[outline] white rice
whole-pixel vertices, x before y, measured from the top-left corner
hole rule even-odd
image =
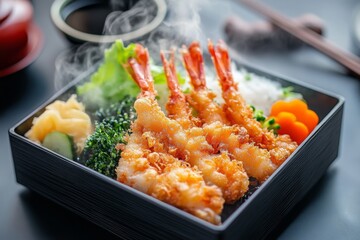
[[[262,110],[267,117],[269,113],[271,106],[274,102],[278,100],[283,99],[289,100],[289,97],[285,97],[283,93],[283,88],[280,83],[276,82],[264,77],[248,72],[244,69],[238,69],[234,63],[232,66],[232,72],[235,80],[238,84],[238,88],[239,92],[243,97],[246,101],[248,105],[253,105],[257,109]],[[207,76],[207,84],[208,88],[215,92],[217,96],[216,101],[219,103],[223,103],[223,100],[221,96],[221,89],[219,83],[215,74]],[[291,98],[302,98],[301,94],[297,94],[291,95]]]
[[[238,85],[238,91],[246,101],[247,105],[252,105],[258,110],[262,110],[265,116],[269,115],[271,107],[273,103],[279,100],[290,100],[295,98],[300,99],[304,99],[300,93],[293,93],[289,95],[284,95],[284,87],[279,83],[273,80],[248,72],[245,68],[238,69],[236,65],[232,63],[232,71],[235,81]],[[222,91],[216,74],[212,68],[205,68],[206,78],[206,83],[208,88],[218,95],[214,100],[220,104],[221,104],[225,101],[222,98]],[[182,86],[182,90],[186,92],[192,89],[189,79],[186,72],[182,72],[182,75],[185,76],[186,82]],[[167,101],[167,97],[159,100],[160,103],[165,105]],[[168,96],[167,87],[164,90],[164,96]]]

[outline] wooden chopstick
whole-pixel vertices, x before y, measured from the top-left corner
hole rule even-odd
[[[305,28],[298,27],[293,21],[292,19],[286,17],[275,11],[269,7],[255,0],[240,0],[244,5],[268,18],[268,20],[278,27],[292,35],[302,41],[318,50],[342,65],[346,68],[353,74],[360,78],[360,58],[341,49],[324,38],[317,34]]]

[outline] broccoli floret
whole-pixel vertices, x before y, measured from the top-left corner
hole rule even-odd
[[[126,116],[128,119],[133,120],[136,118],[136,113],[133,107],[134,101],[135,103],[135,98],[131,96],[127,95],[120,102],[116,104],[111,104],[109,107],[105,108],[100,108],[95,114],[96,121],[100,122],[106,119],[116,119],[127,114],[129,116]]]
[[[118,163],[120,157],[121,151],[115,148],[118,143],[125,143],[124,136],[129,133],[131,124],[131,122],[137,117],[133,105],[136,98],[130,97],[126,97],[118,104],[112,104],[107,108],[103,108],[94,113],[97,119],[95,122],[95,129],[93,134],[86,140],[84,151],[85,165],[111,178],[115,178],[115,169]]]

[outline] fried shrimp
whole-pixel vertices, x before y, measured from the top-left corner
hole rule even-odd
[[[131,128],[133,132],[127,139],[128,142],[121,155],[117,169],[117,180],[156,198],[162,201],[169,203],[190,213],[212,223],[217,224],[221,223],[219,214],[221,213],[224,201],[220,189],[215,186],[208,186],[199,172],[184,162],[166,153],[152,151],[151,146],[141,124],[136,120]]]
[[[223,191],[225,199],[229,203],[234,201],[247,191],[248,187],[248,177],[241,162],[232,161],[229,157],[226,151],[219,154],[213,154],[219,152],[209,148],[211,156],[204,158],[203,154],[196,155],[197,150],[194,148],[189,155],[192,158],[188,158],[191,164],[199,167],[204,175],[205,180],[208,175],[212,183],[220,187]],[[169,62],[161,52],[161,57],[164,67],[164,69],[170,91],[169,101],[167,107],[169,117],[178,121],[187,132],[188,136],[191,137],[187,147],[192,149],[191,144],[200,145],[205,144],[207,135],[203,128],[195,127],[198,123],[192,115],[191,110],[184,95],[179,87],[178,80],[176,77],[176,71],[174,63],[174,56],[172,51]]]
[[[252,143],[249,143],[249,137],[245,128],[239,127],[235,125],[231,126],[227,126],[217,121],[213,123],[209,124],[205,124],[203,127],[205,132],[207,136],[207,141],[211,143],[213,147],[215,147],[220,151],[226,151],[230,154],[231,158],[236,160],[242,163],[247,174],[250,176],[254,177],[261,182],[265,181],[277,168],[275,164],[270,160],[270,153],[266,149],[262,149]]]
[[[135,102],[134,107],[137,113],[137,120],[143,127],[144,131],[149,131],[155,133],[169,154],[171,154],[175,157],[187,162],[192,166],[197,168],[201,172],[206,183],[210,185],[217,185],[222,191],[224,199],[228,203],[234,202],[243,196],[248,189],[248,178],[241,164],[231,160],[227,154],[217,154],[212,147],[207,141],[202,128],[196,127],[184,128],[177,120],[166,117],[155,99],[155,94],[153,91],[153,82],[149,74],[141,73],[135,73],[135,71],[149,69],[144,67],[138,69],[132,60],[129,62],[133,72],[132,75],[137,77],[136,81],[141,89],[140,97]],[[173,115],[180,116],[181,114],[174,110]],[[178,109],[177,107],[173,107],[172,110]],[[172,76],[169,72],[166,76]],[[176,81],[175,78],[170,81]]]
[[[208,46],[209,52],[212,58],[218,77],[222,90],[222,96],[225,102],[224,109],[226,115],[232,124],[238,124],[246,128],[250,136],[251,141],[260,147],[269,150],[272,162],[277,166],[278,166],[289,157],[291,153],[295,150],[297,146],[296,142],[292,141],[287,135],[277,136],[272,132],[262,128],[260,123],[253,118],[253,113],[250,107],[246,105],[246,103],[242,96],[238,92],[238,86],[234,81],[231,69],[231,64],[227,48],[221,40],[215,47],[210,40]]]
[[[187,71],[193,88],[188,99],[190,103],[198,113],[200,118],[204,122],[212,122],[219,121],[223,123],[229,123],[223,111],[219,105],[212,100],[216,97],[216,94],[206,88],[206,82],[204,68],[204,62],[200,46],[198,42],[192,42],[188,48],[184,46],[181,51],[182,51],[183,61],[185,68]]]
[[[166,107],[167,115],[161,108],[156,100],[157,94],[150,71],[149,56],[147,49],[137,43],[135,50],[135,57],[130,58],[124,66],[139,87],[141,91],[134,105],[137,116],[131,127],[131,134],[126,137],[127,144],[120,144],[116,147],[122,150],[118,166],[116,170],[117,180],[156,198],[179,208],[211,223],[220,224],[220,216],[224,203],[233,203],[240,199],[249,189],[249,176],[254,177],[260,182],[265,181],[295,149],[298,145],[287,135],[276,135],[271,131],[264,129],[253,117],[253,113],[237,90],[231,71],[229,55],[224,43],[220,42],[215,47],[210,41],[208,46],[221,86],[224,104],[220,105],[214,101],[215,94],[207,89],[204,68],[204,62],[199,43],[194,42],[188,48],[183,47],[181,51],[185,68],[188,73],[193,90],[186,96],[180,89],[175,66],[175,53],[171,50],[169,60],[162,51],[161,58],[170,94]],[[197,113],[195,117],[193,111]]]
[[[171,204],[205,220],[215,224],[220,224],[220,214],[222,210],[224,201],[221,190],[216,186],[208,186],[204,180],[202,174],[195,168],[191,168],[188,163],[184,162],[165,152],[162,144],[154,135],[152,131],[147,131],[144,122],[144,118],[139,117],[132,125],[132,131],[131,135],[127,137],[127,144],[123,146],[120,160],[116,170],[117,174],[117,180],[139,190],[160,200]],[[126,67],[132,71],[132,75],[136,81],[141,87],[142,91],[135,105],[138,106],[144,101],[148,103],[152,102],[153,106],[159,108],[154,100],[154,90],[151,84],[151,77],[146,72],[147,66],[143,64],[143,60],[147,60],[147,51],[139,47],[137,49],[142,51],[138,55],[138,59],[130,59],[129,63]],[[137,113],[141,116],[148,113],[141,114],[142,108],[135,107]]]
[[[203,59],[199,43],[195,42],[190,45],[188,50],[183,47],[183,52],[184,64],[188,72],[194,90],[190,97],[190,101],[195,109],[199,112],[199,116],[204,124],[203,127],[207,137],[207,141],[218,151],[224,152],[228,152],[232,158],[242,163],[248,175],[256,178],[262,182],[273,173],[276,167],[271,161],[269,152],[256,146],[252,143],[249,143],[249,137],[246,129],[237,125],[233,125],[229,126],[229,122],[221,106],[214,102],[212,95],[213,93],[206,88],[206,81],[203,72]],[[203,109],[211,109],[211,111],[207,112]]]
[[[169,99],[166,105],[166,108],[169,118],[177,120],[185,130],[189,128],[200,124],[198,119],[192,116],[192,114],[185,96],[181,90],[178,82],[175,65],[175,57],[173,49],[170,53],[170,60],[168,61],[165,56],[164,52],[160,53],[167,81],[168,86],[170,93]]]

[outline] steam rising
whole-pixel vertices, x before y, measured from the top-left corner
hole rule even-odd
[[[79,75],[84,72],[92,66],[102,59],[104,50],[103,48],[104,46],[95,45],[90,43],[86,43],[76,48],[75,47],[63,52],[56,58],[55,65],[55,90],[59,90],[73,80]]]
[[[157,61],[160,50],[167,50],[174,46],[179,47],[183,44],[186,44],[194,40],[202,42],[206,39],[201,28],[201,21],[199,13],[201,5],[205,4],[210,0],[184,0],[180,1],[174,0],[167,0],[168,10],[167,17],[161,25],[151,33],[136,41],[146,46],[149,50],[152,57]],[[111,35],[126,33],[140,28],[149,22],[154,18],[156,8],[151,0],[132,0],[128,1],[118,0],[110,0],[113,11],[107,17],[104,26],[104,34]],[[104,51],[109,46],[104,44],[102,45],[97,45],[86,43],[77,48],[75,47],[60,54],[57,58],[55,63],[56,67],[55,78],[55,89],[57,90],[63,87],[70,82],[80,74],[84,72],[102,59]]]
[[[112,0],[112,8],[114,11],[109,14],[105,22],[104,29],[104,35],[113,35],[127,33],[140,28],[144,26],[152,20],[154,19],[156,12],[156,5],[153,4],[153,1],[145,0],[141,0],[134,3],[134,1],[116,1]],[[123,9],[130,9],[131,9],[126,11]],[[125,5],[127,5],[133,6],[131,7]]]
[[[168,49],[174,46],[178,47],[191,41],[196,40],[201,41],[204,37],[201,27],[201,21],[199,13],[201,4],[205,4],[206,0],[199,0],[193,1],[189,0],[181,1],[172,0],[168,2],[169,8],[171,7],[168,14],[168,17],[162,26],[160,26],[157,30],[150,34],[149,38],[145,41],[145,45],[151,50],[156,51],[158,55],[159,49]]]

